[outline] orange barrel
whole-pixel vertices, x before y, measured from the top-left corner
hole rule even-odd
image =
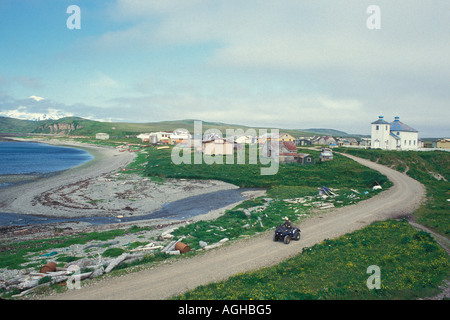
[[[175,245],[175,250],[179,250],[182,253],[186,253],[190,251],[191,250],[189,246],[181,242],[177,242]]]
[[[40,273],[55,272],[57,267],[56,263],[54,262],[50,262],[48,263],[42,267],[41,266]]]

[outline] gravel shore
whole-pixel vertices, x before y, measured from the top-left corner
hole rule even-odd
[[[238,189],[238,187],[228,183],[212,180],[185,180],[167,179],[163,181],[154,181],[136,174],[129,174],[123,173],[123,169],[135,158],[136,154],[131,152],[120,152],[114,148],[67,141],[63,141],[56,140],[33,140],[50,144],[55,144],[84,149],[91,153],[96,158],[84,164],[50,176],[35,177],[33,181],[2,189],[0,193],[0,212],[15,213],[51,217],[73,218],[99,216],[108,217],[144,215],[156,210],[166,203],[197,195],[224,190]]]

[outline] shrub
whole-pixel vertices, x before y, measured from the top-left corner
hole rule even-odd
[[[121,248],[110,248],[106,250],[105,250],[102,255],[106,257],[112,257],[112,258],[120,256],[121,254],[125,252],[125,250]]]

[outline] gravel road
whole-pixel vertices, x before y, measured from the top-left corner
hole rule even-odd
[[[423,185],[406,175],[381,165],[357,157],[347,156],[364,165],[377,170],[388,177],[394,184],[391,188],[370,199],[351,206],[331,210],[326,213],[315,215],[301,222],[302,237],[300,241],[286,245],[281,242],[272,242],[272,231],[265,232],[258,236],[242,240],[188,259],[183,259],[149,269],[117,277],[105,279],[85,286],[78,290],[70,290],[64,293],[46,297],[46,299],[77,299],[84,300],[117,299],[124,300],[165,299],[204,284],[225,279],[237,273],[244,272],[276,264],[285,259],[300,253],[303,247],[309,247],[325,239],[331,239],[364,227],[375,221],[411,214],[425,197],[425,189]]]

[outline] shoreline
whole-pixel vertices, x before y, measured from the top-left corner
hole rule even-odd
[[[0,212],[36,216],[46,218],[57,218],[70,219],[96,217],[133,217],[143,216],[161,209],[164,204],[187,198],[212,192],[239,189],[237,186],[217,180],[205,180],[167,179],[163,182],[155,181],[148,177],[143,177],[137,174],[125,174],[120,172],[135,159],[136,153],[120,152],[112,147],[94,145],[71,141],[62,141],[54,139],[24,139],[12,137],[12,140],[19,141],[37,142],[56,145],[84,149],[95,157],[86,163],[43,177],[39,177],[32,181],[0,189]],[[203,220],[211,216],[217,216],[232,205],[228,205],[223,208],[215,209],[209,213],[201,214]],[[181,220],[164,218],[149,219],[153,222],[166,223]],[[96,225],[85,223],[75,223],[77,227],[95,227]],[[74,225],[73,221],[60,223]],[[145,223],[144,219],[133,223]],[[189,217],[186,221],[193,218],[200,219],[200,217]]]

